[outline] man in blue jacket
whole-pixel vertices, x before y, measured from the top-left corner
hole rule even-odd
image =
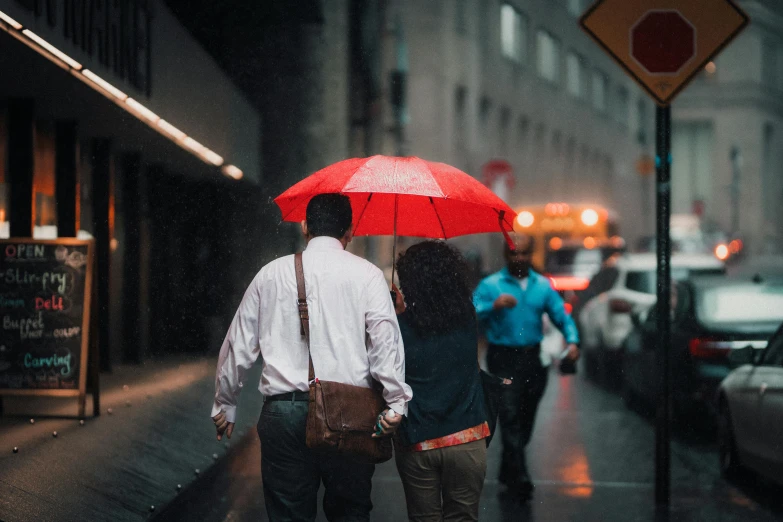
[[[567,344],[567,357],[576,360],[579,356],[577,345],[579,341],[576,325],[565,309],[564,302],[545,277],[531,270],[533,243],[531,236],[517,236],[514,241],[516,250],[505,247],[506,267],[482,280],[474,294],[474,302],[479,320],[483,323],[488,344],[487,363],[489,371],[495,375],[513,380],[513,384],[504,388],[499,411],[503,450],[499,480],[524,499],[529,499],[534,488],[526,467],[525,448],[531,437],[537,408],[546,386],[548,373],[540,358],[540,344],[543,338],[542,316],[545,312],[565,337]]]

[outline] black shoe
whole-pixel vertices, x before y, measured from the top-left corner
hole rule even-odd
[[[498,478],[499,483],[511,487],[517,483],[517,473],[508,467],[506,466],[501,466],[501,469]]]
[[[529,479],[527,480],[521,481],[516,485],[514,489],[517,496],[520,500],[527,501],[532,498],[535,486]]]

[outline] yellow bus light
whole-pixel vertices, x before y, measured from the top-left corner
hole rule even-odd
[[[528,228],[532,226],[535,220],[534,216],[531,212],[527,211],[523,211],[518,214],[516,221],[519,225],[524,228]]]
[[[597,224],[599,220],[598,214],[595,210],[591,209],[584,209],[581,214],[581,220],[584,225],[589,226],[593,226]]]

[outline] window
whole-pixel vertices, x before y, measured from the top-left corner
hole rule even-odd
[[[769,341],[764,353],[764,356],[762,364],[768,366],[783,366],[783,326],[772,337]]]
[[[458,150],[464,148],[467,144],[467,120],[466,116],[467,94],[466,88],[462,86],[457,86],[455,93],[455,114],[454,131],[455,145]]]
[[[653,271],[629,271],[626,277],[626,287],[631,290],[649,294],[656,294],[656,273]]]
[[[487,2],[480,0],[477,2],[478,12],[478,43],[481,50],[485,53],[489,52],[490,37],[489,16],[489,12]]]
[[[643,146],[647,144],[647,132],[648,126],[647,105],[644,99],[639,99],[637,103],[637,142]]]
[[[562,150],[562,135],[561,131],[557,130],[553,132],[552,143],[552,157],[558,160],[561,158]]]
[[[773,89],[778,87],[778,45],[776,41],[769,39],[767,39],[762,42],[762,84],[765,86]]]
[[[592,99],[594,108],[600,112],[606,112],[607,108],[607,101],[606,99],[608,83],[608,77],[602,72],[598,70],[593,72],[592,83]]]
[[[467,34],[467,17],[466,12],[467,8],[468,0],[455,0],[455,10],[456,8],[455,17],[455,27],[457,32],[461,34]]]
[[[508,133],[511,116],[511,112],[509,108],[503,107],[500,112],[499,131],[500,151],[502,155],[508,154]]]
[[[722,323],[754,323],[769,322],[780,323],[783,319],[783,287],[775,285],[765,285],[741,286],[737,285],[711,288],[705,290],[698,301],[697,314],[700,322],[709,324]]]
[[[622,86],[617,89],[617,94],[615,112],[615,118],[617,122],[624,126],[628,126],[629,116],[629,92],[627,88]]]
[[[783,223],[783,212],[780,203],[783,192],[783,180],[779,174],[780,170],[779,165],[776,159],[779,153],[775,144],[777,140],[775,127],[770,123],[765,123],[763,127],[762,141],[761,172],[762,179],[761,188],[762,211],[764,222],[769,223]]]
[[[492,107],[492,102],[488,97],[484,96],[480,99],[479,108],[479,127],[478,140],[482,147],[486,146],[486,144],[493,142],[490,136],[491,132],[489,125],[490,115]]]
[[[530,127],[530,122],[528,118],[524,116],[519,118],[517,125],[517,137],[518,143],[521,147],[525,147],[527,143],[529,135]]]
[[[539,30],[537,34],[537,68],[539,76],[554,83],[559,83],[560,79],[560,60],[561,46],[560,42],[549,33],[543,30]]]
[[[501,51],[503,56],[510,59],[515,62],[523,64],[526,60],[526,47],[528,32],[528,18],[512,6],[504,3],[501,7]]]
[[[575,97],[580,98],[584,97],[584,76],[583,67],[584,61],[581,56],[573,52],[569,52],[566,58],[567,88],[568,93]]]
[[[485,96],[481,98],[479,109],[479,118],[482,125],[482,129],[486,131],[486,125],[488,121],[491,108],[491,100]]]
[[[565,150],[566,167],[569,171],[574,168],[576,151],[576,142],[574,137],[568,138]]]
[[[577,17],[582,15],[583,8],[582,3],[583,5],[583,0],[566,0],[568,12],[572,15]]]
[[[716,155],[715,132],[712,122],[708,121],[677,121],[672,124],[671,144],[672,160],[672,172],[681,172],[682,176],[672,176],[671,212],[682,213],[692,212],[694,201],[704,201],[713,193],[715,182],[713,166]]]

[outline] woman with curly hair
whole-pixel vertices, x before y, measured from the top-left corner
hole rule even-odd
[[[404,343],[406,362],[406,381],[413,389],[413,398],[408,404],[408,414],[398,431],[396,462],[404,487],[409,521],[435,520],[466,521],[478,520],[478,507],[486,471],[486,441],[489,433],[484,406],[484,398],[478,366],[478,338],[476,317],[469,280],[469,267],[461,254],[454,248],[441,241],[427,241],[411,246],[399,259],[396,265],[404,297],[397,291],[398,318]]]

